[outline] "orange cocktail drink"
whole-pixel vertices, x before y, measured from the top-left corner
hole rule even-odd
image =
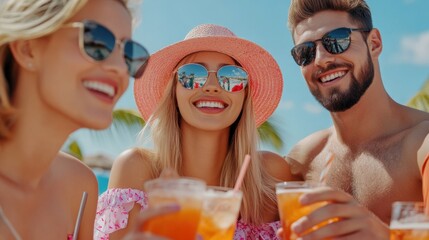
[[[429,239],[429,215],[426,214],[424,210],[424,206],[422,202],[395,202],[392,206],[392,217],[390,225],[390,240],[425,240]]]
[[[200,220],[204,194],[206,186],[204,182],[199,180],[186,178],[181,178],[177,179],[158,179],[149,181],[144,185],[148,195],[148,201],[149,207],[164,206],[162,205],[176,204],[180,205],[180,211],[155,217],[150,219],[143,224],[141,229],[146,232],[150,232],[156,235],[166,237],[170,239],[181,240],[195,239]]]
[[[209,187],[205,194],[205,198],[203,208],[201,220],[198,229],[198,234],[205,240],[223,240],[232,239],[235,231],[236,223],[241,204],[242,196],[242,191],[235,191],[230,188],[214,187]]]
[[[293,222],[311,213],[316,209],[321,207],[327,204],[326,202],[321,202],[309,205],[303,206],[300,204],[299,199],[301,195],[307,192],[309,192],[315,187],[319,185],[315,184],[312,184],[304,182],[284,182],[276,185],[276,192],[278,204],[280,218],[283,230],[283,240],[294,240],[298,238],[298,236],[292,232],[290,228]],[[336,221],[334,220],[327,221],[313,227],[310,231],[313,231],[331,222]]]

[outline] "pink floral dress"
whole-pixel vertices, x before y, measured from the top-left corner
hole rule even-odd
[[[94,239],[97,240],[109,240],[109,234],[126,227],[128,222],[128,213],[133,208],[135,203],[139,204],[142,210],[148,207],[147,194],[140,190],[134,189],[109,189],[99,197],[98,202],[95,224]],[[279,221],[256,226],[242,222],[240,219],[237,223],[236,231],[234,236],[234,240],[257,240],[280,239],[276,237],[276,232],[280,225]]]

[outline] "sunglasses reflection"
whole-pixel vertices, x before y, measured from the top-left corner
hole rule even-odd
[[[243,69],[237,66],[232,65],[222,66],[219,70],[215,71],[208,71],[204,66],[197,64],[188,64],[181,66],[178,70],[178,74],[177,76],[178,80],[184,88],[192,90],[203,87],[207,81],[209,76],[209,72],[217,72],[216,78],[217,76],[218,83],[221,88],[228,92],[237,92],[243,90],[247,85],[248,80],[248,76],[247,72]]]

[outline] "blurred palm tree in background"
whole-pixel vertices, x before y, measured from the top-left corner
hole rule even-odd
[[[144,127],[145,123],[140,114],[136,110],[126,109],[117,109],[113,111],[113,121],[111,125],[108,129],[99,131],[92,131],[93,133],[94,139],[99,141],[104,138],[115,139],[122,139],[125,137],[133,136],[135,137],[140,130]],[[278,129],[274,125],[268,121],[266,121],[258,128],[258,132],[260,136],[261,142],[268,145],[271,145],[274,149],[279,150],[283,147],[284,143],[280,136]],[[65,147],[65,151],[73,155],[82,161],[85,157],[77,140],[73,140]]]
[[[429,78],[428,78],[421,89],[418,92],[407,104],[408,106],[424,111],[429,112]]]

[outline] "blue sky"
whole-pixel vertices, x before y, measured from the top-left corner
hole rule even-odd
[[[284,87],[282,99],[280,104],[270,120],[277,126],[286,145],[279,153],[283,155],[287,153],[294,144],[308,134],[331,125],[329,113],[318,104],[308,90],[299,68],[294,62],[290,54],[290,49],[294,46],[287,25],[287,13],[290,1],[288,0],[144,0],[140,12],[141,21],[139,26],[135,29],[134,38],[145,46],[152,53],[166,46],[182,40],[192,27],[205,23],[212,23],[227,27],[240,37],[255,42],[270,52],[280,65],[284,78]],[[405,104],[418,91],[429,76],[429,0],[367,0],[373,15],[374,26],[381,31],[384,46],[380,61],[383,81],[386,89],[397,102]],[[88,130],[81,130],[71,135],[70,139],[74,139],[79,142],[85,155],[90,155],[102,153],[114,158],[123,150],[134,145],[136,141],[133,137],[122,139],[113,139],[104,137],[102,140],[94,138]],[[117,108],[126,108],[137,109],[133,97],[133,82],[130,87],[117,105]],[[261,146],[265,149],[273,150],[268,146]]]

